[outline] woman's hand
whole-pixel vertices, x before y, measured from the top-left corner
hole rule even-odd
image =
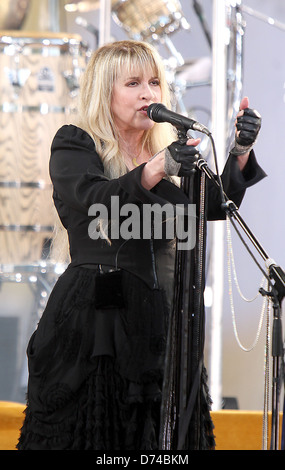
[[[244,97],[241,102],[240,106],[240,110],[235,123],[236,127],[235,138],[235,144],[230,153],[236,156],[239,164],[240,170],[243,170],[248,160],[250,151],[255,143],[261,127],[261,117],[259,113],[255,110],[249,108],[249,101],[247,97]]]
[[[199,152],[195,147],[200,143],[201,139],[189,139],[186,141],[176,141],[171,144],[165,151],[165,160],[164,169],[166,174],[170,176],[189,176],[192,172],[196,170],[196,164],[199,157]]]
[[[189,175],[195,169],[197,160],[200,152],[195,147],[201,142],[201,138],[195,139],[191,138],[185,142],[175,141],[163,151],[158,154],[147,163],[143,169],[141,183],[146,189],[150,189],[154,186],[167,175],[172,176],[176,175],[181,176]]]

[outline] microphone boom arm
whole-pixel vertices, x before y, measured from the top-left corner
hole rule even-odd
[[[270,276],[275,282],[274,288],[275,287],[279,297],[281,301],[285,295],[285,273],[280,267],[276,266],[275,262],[271,259],[267,253],[243,219],[240,214],[236,205],[227,196],[223,190],[224,197],[226,201],[221,204],[222,209],[226,212],[230,219],[234,218],[238,223],[253,245],[265,262],[267,269],[268,267],[270,272]],[[210,180],[214,182],[216,186],[220,189],[220,185],[219,181],[214,173],[210,169],[204,159],[199,159],[197,163],[198,168],[205,173]]]

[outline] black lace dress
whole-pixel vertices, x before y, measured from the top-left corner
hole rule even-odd
[[[71,263],[58,280],[49,298],[47,306],[28,344],[29,377],[26,414],[18,445],[18,450],[154,450],[159,448],[161,400],[169,313],[171,308],[174,268],[174,246],[169,241],[137,240],[113,240],[111,244],[102,239],[92,240],[88,235],[90,220],[87,209],[97,201],[112,209],[112,196],[118,196],[121,205],[131,202],[140,206],[146,203],[189,204],[186,196],[171,182],[163,180],[152,191],[146,191],[140,184],[142,166],[115,180],[110,180],[105,176],[101,161],[88,134],[75,126],[63,126],[56,135],[52,147],[50,171],[54,189],[53,195],[56,208],[69,235]],[[252,154],[244,173],[239,172],[235,158],[230,157],[222,174],[226,192],[236,204],[240,204],[246,188],[263,178],[264,174]],[[202,408],[206,423],[203,429],[203,449],[214,448],[214,438],[209,413],[208,393]],[[208,217],[212,219],[222,217],[219,207],[219,193],[212,188]]]

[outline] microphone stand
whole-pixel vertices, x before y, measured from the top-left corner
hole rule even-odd
[[[278,450],[279,446],[279,413],[280,375],[280,368],[283,362],[283,349],[281,307],[283,299],[285,295],[285,274],[281,267],[277,265],[268,255],[239,213],[238,209],[234,203],[227,197],[222,188],[220,179],[209,168],[204,159],[199,159],[197,163],[198,168],[205,173],[210,180],[219,188],[222,193],[222,208],[226,213],[239,236],[256,263],[268,280],[271,291],[268,292],[261,288],[259,291],[263,296],[267,296],[272,299],[273,305],[272,353],[273,362],[272,371],[272,422],[271,445],[271,450]],[[269,275],[264,271],[255,258],[240,235],[235,225],[234,220],[237,222],[265,262]]]

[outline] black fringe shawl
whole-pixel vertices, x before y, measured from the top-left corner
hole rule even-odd
[[[195,249],[188,251],[180,251],[176,248],[175,283],[173,309],[169,324],[169,330],[166,357],[166,366],[164,380],[162,404],[160,442],[160,448],[167,450],[175,449],[180,450],[207,450],[214,449],[215,443],[213,432],[213,425],[210,415],[210,408],[211,402],[207,385],[207,376],[203,361],[205,317],[203,297],[205,284],[206,219],[206,185],[204,173],[198,172],[182,180],[182,188],[188,196],[191,203],[196,204],[197,214]]]

